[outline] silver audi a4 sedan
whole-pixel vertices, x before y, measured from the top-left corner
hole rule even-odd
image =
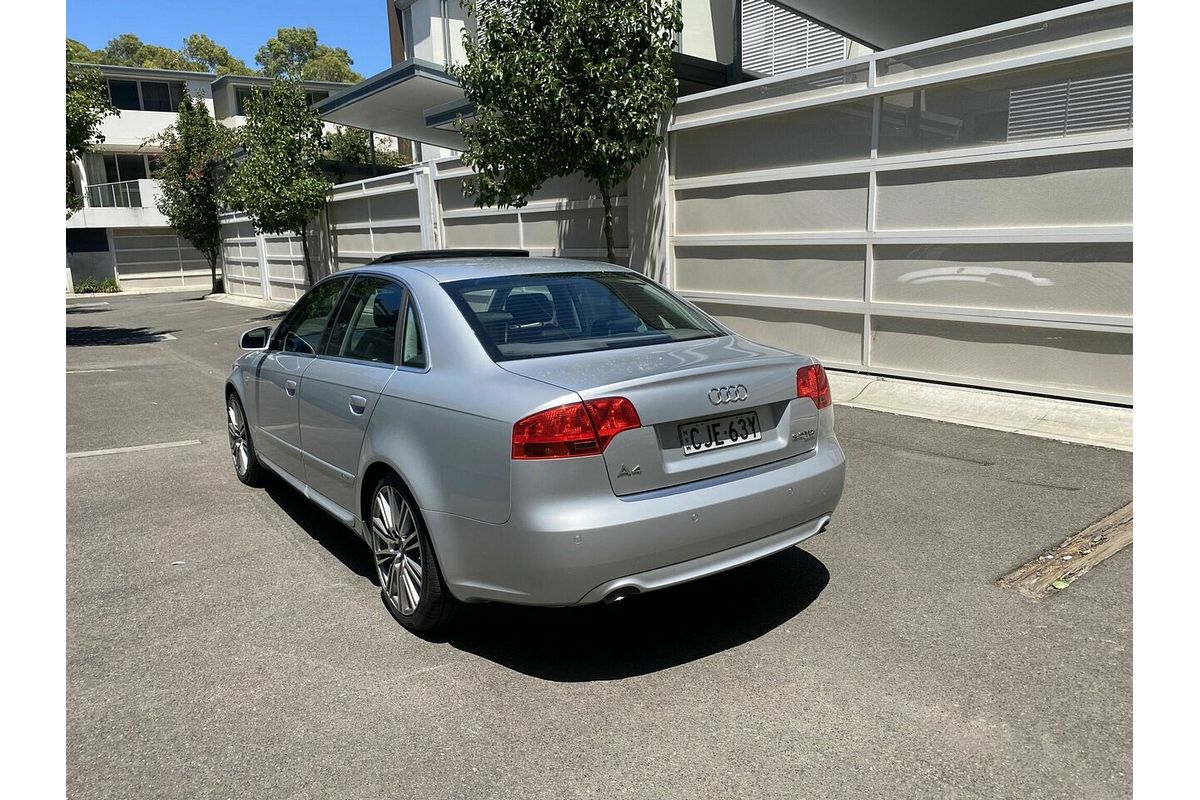
[[[630,268],[584,261],[529,257],[520,251],[442,251],[396,255],[330,276],[310,288],[276,327],[248,330],[226,386],[229,438],[236,473],[245,484],[258,485],[268,469],[348,527],[371,547],[385,606],[404,627],[425,631],[447,622],[462,602],[499,601],[555,607],[611,601],[727,570],[793,546],[825,530],[843,492],[844,457],[835,434],[830,391],[823,367],[813,359],[751,342]]]

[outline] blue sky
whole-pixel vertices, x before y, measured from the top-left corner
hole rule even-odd
[[[185,35],[195,32],[204,32],[254,69],[254,52],[281,27],[315,27],[321,44],[346,48],[354,60],[354,69],[366,77],[390,67],[385,0],[288,0],[159,0],[153,3],[112,0],[66,0],[66,35],[94,49],[102,48],[108,40],[122,33],[134,33],[147,43],[179,48]]]

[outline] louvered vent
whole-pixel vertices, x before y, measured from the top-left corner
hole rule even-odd
[[[1132,105],[1133,85],[1131,72],[1112,75],[1072,79],[1039,86],[1010,90],[1007,140],[1014,141],[1071,135],[1132,127]]]
[[[747,70],[770,75],[842,60],[848,55],[848,39],[788,9],[782,8],[766,0],[743,0],[741,4],[741,27],[742,67]]]

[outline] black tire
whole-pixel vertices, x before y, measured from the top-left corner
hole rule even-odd
[[[403,627],[415,632],[427,632],[446,625],[456,616],[461,604],[450,592],[446,585],[427,530],[417,504],[403,483],[394,473],[388,472],[373,487],[363,516],[384,606]],[[389,506],[395,519],[390,527],[379,511],[392,500],[398,501]],[[413,562],[419,559],[419,586],[413,603]],[[377,517],[389,534],[381,535]],[[411,547],[414,536],[419,547]]]
[[[257,459],[246,414],[236,391],[230,391],[227,395],[227,421],[231,452],[231,456],[237,477],[243,483],[252,487],[260,487],[264,484],[265,470]],[[244,459],[240,453],[239,444],[244,445]],[[240,420],[240,432],[238,428],[239,424],[236,420]]]

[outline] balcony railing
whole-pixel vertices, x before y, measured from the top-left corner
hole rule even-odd
[[[142,199],[140,183],[137,179],[129,181],[92,185],[87,188],[87,206],[109,208],[115,207],[130,208],[142,208]]]

